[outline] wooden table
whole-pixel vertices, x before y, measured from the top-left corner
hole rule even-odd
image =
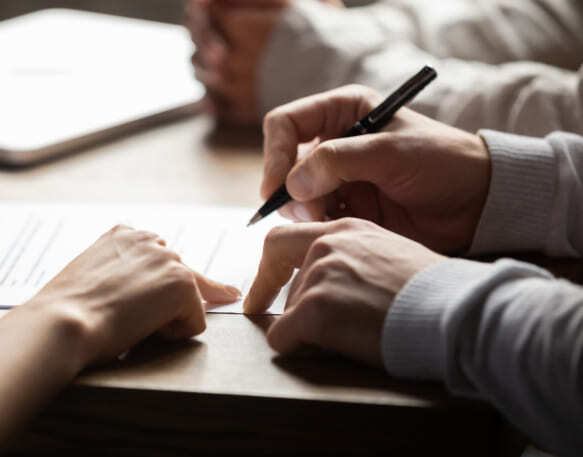
[[[312,455],[331,454],[396,455],[445,451],[452,455],[497,455],[501,426],[498,416],[485,406],[450,400],[438,386],[396,383],[381,372],[335,356],[315,352],[287,359],[278,357],[265,342],[264,333],[272,317],[249,318],[242,315],[208,315],[208,330],[200,337],[184,344],[162,345],[149,342],[137,349],[127,360],[85,374],[55,401],[25,435],[15,443],[12,455],[29,455],[56,451],[84,455],[152,456],[242,454]],[[206,115],[201,115],[128,136],[34,168],[19,170],[0,170],[0,194],[2,199],[152,202],[195,202],[255,206],[259,203],[258,186],[261,175],[261,139],[258,132],[216,127]]]

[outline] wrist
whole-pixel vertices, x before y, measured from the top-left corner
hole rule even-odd
[[[37,296],[9,313],[10,318],[23,323],[21,328],[30,329],[30,333],[35,339],[42,335],[42,340],[49,346],[56,356],[51,359],[54,363],[54,367],[60,374],[64,381],[68,382],[77,376],[90,362],[89,327],[82,314],[75,310],[74,306],[62,303],[46,303],[44,297]]]
[[[464,147],[465,153],[468,160],[468,166],[462,178],[471,186],[467,189],[466,198],[465,222],[461,239],[463,240],[463,246],[462,250],[465,252],[469,250],[471,246],[485,206],[487,201],[491,177],[491,160],[489,151],[486,143],[480,135],[472,134],[468,134],[467,143]]]

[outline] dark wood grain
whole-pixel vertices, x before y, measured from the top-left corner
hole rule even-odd
[[[332,402],[237,396],[212,395],[171,392],[110,389],[77,386],[63,393],[29,431],[14,443],[8,455],[21,456],[54,454],[142,456],[223,455],[408,455],[459,455],[490,456],[498,455],[501,425],[495,413],[486,410],[449,407],[426,409]]]
[[[237,316],[209,316],[209,335],[204,339],[172,344],[151,340],[139,346],[125,359],[86,374],[74,385],[57,398],[39,419],[14,442],[8,455],[21,456],[54,454],[141,456],[225,455],[425,455],[429,454],[488,456],[511,455],[504,424],[496,413],[485,404],[451,399],[438,384],[414,384],[390,379],[379,369],[364,366],[339,356],[311,349],[292,357],[282,358],[271,352],[259,337],[271,318],[258,316],[251,326],[260,328],[254,333]],[[222,338],[236,339],[242,347],[241,354],[233,351]],[[248,351],[259,353],[260,360],[248,357],[238,363],[234,361]],[[216,376],[227,376],[233,371],[240,374],[227,385]],[[175,377],[181,370],[177,367],[188,367],[191,377]],[[149,376],[158,374],[163,384],[157,387]],[[279,390],[276,384],[290,382],[289,386]],[[230,337],[219,330],[221,326],[229,331]],[[119,387],[127,383],[128,379],[134,388]],[[213,355],[211,345],[216,349],[217,359]],[[234,367],[225,373],[226,365]],[[250,386],[259,384],[255,392]]]

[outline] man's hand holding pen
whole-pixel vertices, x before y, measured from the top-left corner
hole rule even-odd
[[[294,200],[281,208],[281,215],[297,221],[321,221],[346,217],[364,218],[440,252],[461,252],[469,248],[488,192],[490,173],[490,161],[488,152],[480,137],[439,123],[405,108],[401,109],[380,133],[346,138],[337,138],[382,98],[375,92],[362,86],[349,86],[292,102],[269,113],[264,122],[264,175],[260,193],[265,199],[284,182]],[[318,142],[307,152],[298,157],[298,145],[314,140]]]

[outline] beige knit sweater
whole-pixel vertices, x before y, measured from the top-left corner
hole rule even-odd
[[[483,128],[540,136],[558,129],[583,134],[583,69],[578,69],[583,60],[583,0],[384,0],[365,7],[340,9],[310,0],[299,0],[285,11],[264,55],[257,82],[263,112],[292,99],[353,82],[366,84],[386,93],[407,78],[425,64],[432,64],[440,74],[439,79],[412,104],[415,109],[444,122],[472,131]]]

